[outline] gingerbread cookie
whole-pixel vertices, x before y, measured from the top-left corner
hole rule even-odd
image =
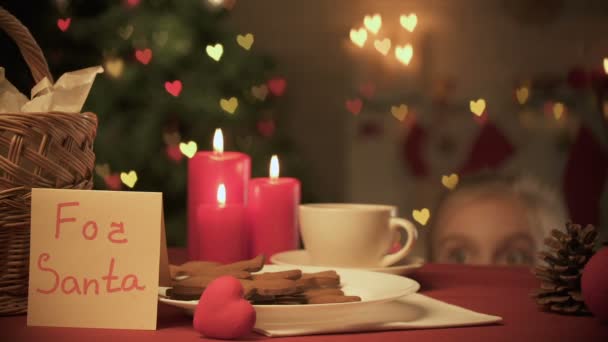
[[[235,277],[244,289],[244,297],[253,304],[268,305],[324,304],[360,301],[359,297],[345,295],[341,288],[340,277],[338,273],[332,270],[312,273],[303,273],[298,269],[284,271],[250,274],[262,270],[264,263],[264,256],[260,255],[254,258],[237,262],[231,264],[221,265],[213,262],[199,261],[188,262],[181,265],[171,265],[170,269],[174,282],[174,287],[166,292],[169,297],[180,300],[196,300],[215,279],[224,276]]]

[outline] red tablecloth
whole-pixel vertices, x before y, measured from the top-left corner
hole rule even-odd
[[[502,316],[505,322],[500,325],[441,329],[398,331],[350,334],[346,335],[321,335],[283,338],[290,341],[308,341],[312,342],[329,341],[339,342],[376,341],[408,341],[423,342],[428,341],[493,342],[498,341],[533,342],[546,341],[608,341],[608,324],[591,317],[575,317],[539,312],[528,293],[539,284],[527,269],[518,268],[462,266],[430,264],[425,266],[412,276],[422,285],[421,292],[434,298],[484,313]],[[140,341],[152,342],[157,341],[181,342],[206,340],[191,328],[191,318],[178,309],[159,303],[159,322],[157,331],[130,331],[122,330],[26,327],[26,316],[0,317],[0,341],[76,341],[89,342],[98,341],[127,342]],[[171,250],[170,259],[175,263],[183,262],[185,258],[184,250]],[[246,340],[267,339],[252,333]]]

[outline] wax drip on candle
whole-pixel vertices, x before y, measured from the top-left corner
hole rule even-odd
[[[218,154],[222,154],[224,150],[224,143],[223,134],[221,129],[217,128],[215,131],[213,141],[213,148],[215,153]]]
[[[269,172],[270,177],[271,181],[275,181],[278,179],[280,170],[279,163],[277,155],[273,155],[271,158]]]
[[[226,204],[226,188],[224,184],[225,183],[220,183],[218,187],[217,194],[217,200],[220,207],[224,207]]]

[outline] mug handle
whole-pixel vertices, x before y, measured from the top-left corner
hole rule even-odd
[[[409,221],[402,218],[390,217],[390,229],[392,232],[398,229],[404,229],[407,233],[407,239],[401,249],[395,253],[389,254],[383,257],[380,263],[380,267],[387,267],[396,263],[406,257],[408,253],[409,253],[418,237],[418,233],[416,227]]]

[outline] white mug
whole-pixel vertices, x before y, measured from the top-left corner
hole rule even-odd
[[[310,204],[300,205],[299,210],[300,228],[304,246],[308,252],[314,265],[350,267],[387,267],[400,261],[408,255],[417,239],[417,229],[410,221],[392,216],[396,211],[395,207],[386,205],[326,203],[327,204]],[[391,254],[386,254],[394,242],[399,228],[407,232],[407,239],[400,250]]]

